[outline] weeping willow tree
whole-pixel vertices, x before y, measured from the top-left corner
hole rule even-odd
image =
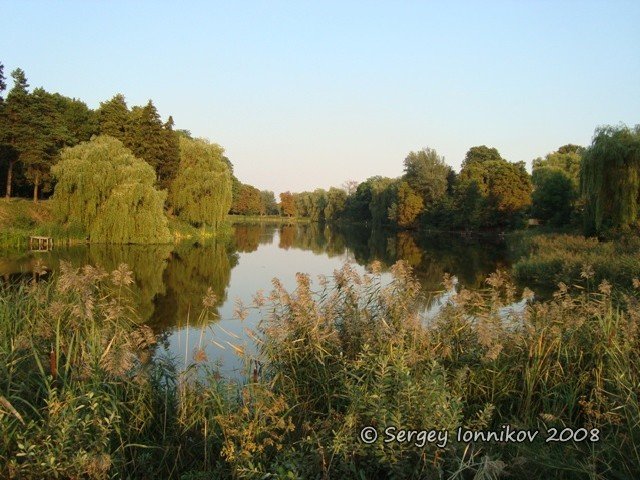
[[[607,126],[596,129],[591,146],[584,153],[581,171],[581,190],[585,200],[585,229],[587,234],[600,234],[615,230],[625,231],[638,225],[640,196],[640,124],[632,129],[626,126]]]
[[[180,137],[180,163],[177,176],[171,184],[169,198],[171,204],[176,214],[181,218],[195,226],[207,225],[214,226],[224,219],[229,210],[232,200],[232,188],[231,175],[223,156],[224,150],[219,145],[210,143],[203,139],[193,139]]]
[[[90,233],[92,242],[107,243],[168,243],[171,239],[163,209],[166,193],[155,189],[156,173],[150,165],[134,156],[119,140],[108,136],[100,136],[62,152],[60,162],[51,169],[57,181],[53,197],[54,210],[61,223],[77,223]]]

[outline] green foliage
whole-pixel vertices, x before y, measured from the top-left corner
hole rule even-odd
[[[61,154],[61,160],[52,170],[57,180],[53,201],[56,215],[61,223],[77,222],[90,232],[92,241],[108,243],[164,243],[171,240],[163,209],[166,193],[154,189],[155,175],[152,167],[142,160],[138,159],[116,139],[106,136],[100,136],[79,145],[64,150]]]
[[[513,271],[518,280],[531,284],[547,286],[563,282],[568,285],[580,283],[586,274],[597,283],[606,280],[615,284],[620,289],[630,289],[640,270],[640,240],[634,236],[609,242],[599,241],[595,238],[585,238],[581,236],[551,234],[553,235],[538,235],[523,240],[524,244],[520,247],[527,252],[513,266]]]
[[[555,152],[550,153],[543,158],[538,158],[533,161],[533,170],[540,168],[546,167],[558,169],[564,172],[571,180],[576,191],[578,190],[580,178],[580,171],[582,158],[585,148],[572,144],[568,144],[561,147]]]
[[[124,95],[120,94],[116,94],[112,99],[101,103],[97,113],[101,135],[108,135],[124,142],[129,128],[130,114]]]
[[[424,205],[422,197],[412,190],[407,182],[401,181],[398,186],[395,202],[390,206],[388,214],[390,219],[395,221],[400,227],[407,228],[415,226],[417,217],[424,210]]]
[[[164,125],[156,108],[151,99],[145,106],[134,106],[130,111],[122,94],[117,94],[111,100],[101,103],[97,113],[100,127],[100,134],[113,136],[119,140],[139,158],[143,159],[155,169],[159,185],[164,188],[168,187],[171,182],[176,175],[180,158],[179,136],[173,129],[174,123],[171,115]]]
[[[458,178],[457,190],[460,201],[467,204],[472,211],[480,208],[481,212],[475,212],[472,218],[482,218],[481,222],[484,227],[502,227],[513,226],[520,221],[525,210],[530,206],[532,187],[530,177],[526,170],[523,162],[517,163],[511,163],[501,159],[494,159],[498,152],[483,146],[470,148]],[[482,201],[476,201],[477,193],[481,196]]]
[[[469,149],[466,154],[462,164],[462,170],[475,164],[481,164],[487,162],[498,161],[496,162],[504,161],[496,148],[484,146],[474,146]]]
[[[358,275],[348,263],[334,272],[333,281],[316,288],[306,274],[297,274],[295,290],[287,291],[277,279],[268,300],[258,294],[253,306],[263,317],[254,335],[259,339],[260,357],[245,356],[255,369],[253,375],[237,383],[221,378],[219,371],[207,365],[205,352],[198,347],[181,371],[173,361],[153,354],[157,338],[134,314],[131,288],[138,277],[123,264],[112,271],[90,266],[77,269],[65,264],[53,281],[0,289],[0,477],[6,478],[355,478],[494,478],[506,472],[515,478],[637,478],[640,473],[640,405],[636,389],[640,379],[639,294],[630,292],[617,304],[615,291],[604,281],[595,290],[592,273],[585,272],[586,287],[561,286],[551,300],[509,308],[518,298],[515,287],[503,271],[489,275],[482,290],[455,289],[449,276],[443,278],[450,299],[437,316],[426,323],[420,313],[422,291],[405,262],[398,262],[384,278],[379,263],[369,265],[370,274]],[[177,301],[192,279],[209,275],[209,250],[187,260],[188,252],[178,251],[167,266],[167,297]],[[499,431],[503,425],[540,432],[535,443],[458,442],[454,435],[458,428]],[[198,285],[178,309],[188,315],[190,305],[199,304],[197,323],[205,324],[215,315],[219,292]],[[420,431],[431,429],[449,433],[446,448],[427,441],[384,442],[386,426]],[[543,442],[550,427],[598,434],[581,442]],[[369,445],[358,437],[363,426],[374,426],[380,437]],[[168,271],[176,260],[176,272]]]
[[[532,207],[531,211],[533,216],[553,226],[560,226],[565,225],[570,222],[573,209],[573,205],[577,196],[577,192],[573,180],[565,171],[555,167],[538,167],[533,169],[532,179],[534,190],[532,196]]]
[[[339,219],[343,214],[347,198],[347,194],[344,189],[331,187],[326,195],[326,205],[324,211],[324,218],[329,222],[333,222]]]
[[[426,148],[416,152],[410,152],[404,161],[405,171],[404,179],[413,190],[422,197],[424,203],[428,205],[440,199],[445,195],[447,188],[447,179],[451,169],[444,161],[444,158],[438,155],[434,149]]]
[[[626,126],[613,127],[607,126],[596,129],[592,142],[584,154],[581,173],[581,192],[585,199],[585,229],[587,234],[601,234],[613,231],[624,231],[638,227],[640,195],[640,124],[633,129]]]
[[[219,145],[210,143],[202,139],[189,139],[185,137],[180,137],[180,165],[177,176],[171,184],[169,200],[177,215],[187,221],[195,225],[206,225],[215,226],[224,219],[229,210],[232,198],[230,173],[227,165],[223,160],[223,149]]]
[[[260,215],[278,215],[279,211],[276,199],[273,191],[263,190],[265,191],[260,191]]]

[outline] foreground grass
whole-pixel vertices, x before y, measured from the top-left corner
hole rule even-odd
[[[88,266],[78,271],[65,265],[54,281],[0,290],[0,477],[7,478],[450,478],[637,478],[640,474],[640,405],[637,394],[640,383],[640,310],[637,293],[621,295],[615,304],[609,283],[573,291],[563,286],[550,301],[527,306],[521,313],[504,309],[516,299],[516,290],[503,272],[489,276],[486,291],[459,291],[436,319],[426,325],[418,312],[421,290],[405,264],[394,265],[392,283],[384,283],[377,264],[371,265],[371,274],[360,276],[346,266],[314,292],[309,277],[299,273],[296,291],[288,292],[276,280],[270,296],[256,295],[253,307],[261,311],[264,319],[254,337],[261,347],[261,357],[247,360],[254,370],[244,384],[223,380],[207,363],[203,350],[194,351],[193,362],[180,373],[168,359],[150,359],[156,340],[146,327],[138,324],[128,289],[133,277],[124,264],[111,274]],[[533,443],[459,442],[453,440],[457,428],[501,430],[503,424],[541,432]],[[447,445],[383,442],[385,426],[450,433]],[[580,433],[580,440],[544,443],[549,428],[572,429]],[[370,445],[358,440],[363,426],[374,426],[381,437]],[[216,300],[208,294],[203,300],[205,318]],[[239,307],[238,318],[244,318],[246,310]]]

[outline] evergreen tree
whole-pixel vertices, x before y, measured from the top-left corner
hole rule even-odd
[[[104,135],[108,135],[117,139],[126,144],[127,135],[130,124],[130,112],[123,94],[116,94],[113,98],[105,102],[101,102],[97,114],[100,134]]]
[[[158,112],[150,99],[145,106],[141,107],[136,106],[131,109],[129,126],[124,142],[136,156],[143,159],[153,167],[157,174],[160,185],[168,185],[175,173],[180,160],[178,143],[172,140],[173,130],[166,130]]]
[[[11,74],[14,84],[7,97],[4,108],[4,113],[6,129],[4,133],[4,142],[3,154],[4,160],[7,164],[6,189],[6,198],[11,197],[13,180],[13,174],[16,163],[20,160],[21,153],[27,149],[31,141],[32,137],[30,111],[30,101],[28,89],[29,86],[24,71],[18,68],[14,70]]]
[[[88,231],[93,242],[112,243],[168,243],[171,239],[163,209],[166,192],[156,190],[154,186],[156,177],[152,167],[142,160],[137,158],[117,139],[107,136],[98,136],[90,141],[62,150],[60,162],[51,169],[57,181],[53,198],[54,210],[61,223],[77,223]]]
[[[216,144],[212,144],[202,139],[189,139],[181,136],[179,140],[180,150],[180,163],[177,175],[171,184],[169,198],[170,202],[178,216],[195,225],[216,225],[224,219],[230,207],[232,198],[231,185],[231,178],[228,166],[223,159],[223,148]]]

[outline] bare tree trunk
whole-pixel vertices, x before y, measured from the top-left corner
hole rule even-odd
[[[15,160],[10,160],[9,163],[7,174],[6,197],[6,198],[10,198],[11,196],[12,182],[13,171],[13,167],[15,162]]]
[[[34,203],[38,203],[38,191],[40,179],[40,177],[39,173],[36,173],[35,179],[34,182],[33,199]]]

